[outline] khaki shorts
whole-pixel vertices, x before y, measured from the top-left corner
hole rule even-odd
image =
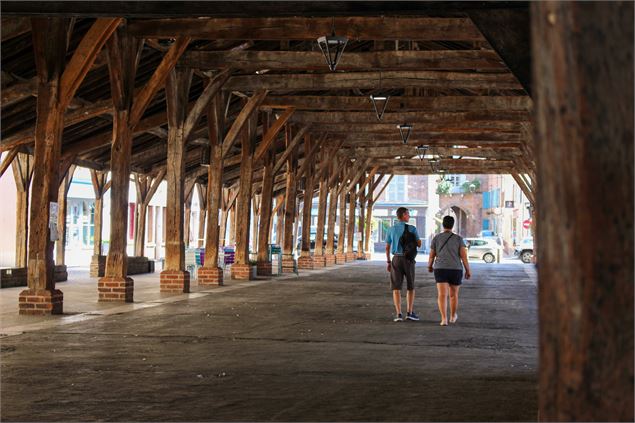
[[[394,255],[391,261],[391,270],[390,274],[392,290],[401,290],[404,276],[406,278],[407,286],[407,290],[414,290],[415,262],[409,260],[404,256]]]

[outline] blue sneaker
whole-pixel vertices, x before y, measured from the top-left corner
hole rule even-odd
[[[393,320],[395,322],[401,322],[405,319],[403,319],[403,316],[400,312]]]
[[[414,311],[410,313],[407,313],[407,317],[406,318],[407,320],[418,321],[421,319],[419,317]]]

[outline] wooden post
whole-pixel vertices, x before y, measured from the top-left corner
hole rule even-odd
[[[224,136],[224,127],[223,96],[220,92],[212,98],[208,107],[207,116],[208,129],[210,144],[210,164],[208,172],[208,182],[207,197],[208,215],[206,231],[205,256],[204,266],[198,269],[198,285],[223,285],[223,269],[218,266],[219,256],[219,248],[224,245],[227,212],[223,207],[223,200],[226,196],[228,202],[229,191],[223,189],[222,182],[223,171],[222,144]],[[219,212],[223,214],[219,224]]]
[[[634,421],[633,355],[634,300],[633,265],[633,129],[634,125],[633,90],[633,3],[538,2],[531,4],[533,84],[536,141],[537,185],[536,197],[537,215],[539,317],[540,323],[539,420],[546,421]]]
[[[370,182],[367,194],[366,221],[364,229],[365,229],[364,244],[365,260],[371,260],[374,249],[374,244],[371,246],[372,225],[372,219],[374,203],[374,181]]]
[[[162,169],[155,178],[147,175],[135,175],[135,183],[137,196],[136,207],[136,220],[134,239],[134,255],[137,257],[143,257],[145,254],[146,219],[148,206],[165,175],[165,169]]]
[[[296,184],[297,158],[296,149],[288,156],[287,163],[287,168],[284,217],[283,252],[282,267],[283,273],[288,273],[295,272],[296,268],[296,261],[293,255],[294,241],[293,230],[296,213]],[[287,147],[291,142],[291,127],[287,125],[285,132]]]
[[[274,156],[272,152],[265,153],[261,201],[260,210],[260,221],[258,238],[257,257],[257,275],[270,276],[272,273],[272,264],[270,260],[268,250],[270,242],[271,227],[272,207],[273,186],[274,176],[273,172],[274,160]]]
[[[190,192],[184,192],[185,198],[184,196],[183,227],[183,233],[182,231],[183,238],[184,248],[189,248],[191,240],[191,208],[192,202],[193,190],[188,191]],[[183,190],[185,191],[185,186]]]
[[[184,221],[185,195],[185,143],[184,130],[188,100],[189,89],[191,83],[192,69],[179,69],[170,72],[166,85],[166,91],[168,123],[168,134],[167,171],[166,176],[167,184],[166,221],[167,231],[165,243],[166,251],[165,269],[160,273],[160,292],[189,292],[190,284],[190,274],[185,268]]]
[[[336,263],[335,248],[335,230],[337,213],[338,197],[338,183],[336,179],[330,188],[328,208],[327,239],[325,254],[325,266],[331,266]],[[336,155],[333,159],[332,168],[332,172],[339,172],[338,159]],[[339,246],[339,239],[338,244]]]
[[[33,163],[30,155],[23,153],[18,153],[12,162],[12,166],[16,188],[16,243],[15,266],[19,268],[26,268],[27,264],[28,238],[28,222],[29,196],[30,184],[33,171]]]
[[[62,172],[65,170],[60,170],[60,182],[58,190],[58,217],[57,222],[58,238],[55,243],[55,269],[54,269],[56,281],[66,281],[68,276],[65,263],[65,249],[67,233],[66,223],[67,207],[67,196],[75,169],[75,165],[70,165],[63,176]]]
[[[310,244],[310,234],[314,181],[314,167],[313,162],[310,162],[306,170],[304,195],[303,198],[302,223],[302,236],[300,256],[298,260],[298,269],[313,269],[313,262],[311,257]],[[305,134],[304,147],[305,155],[312,150],[313,139],[312,141],[309,134]]]
[[[249,245],[250,251],[257,251],[258,241],[259,225],[261,224],[260,217],[260,211],[262,194],[253,194],[251,201],[251,206],[252,211],[251,218],[251,228],[250,241]],[[265,227],[268,225],[264,225]]]
[[[207,194],[208,186],[203,184],[199,183],[197,185],[197,190],[199,201],[199,220],[198,231],[197,244],[198,248],[204,247],[205,243],[205,227],[207,215]]]
[[[364,246],[365,236],[365,221],[366,223],[365,214],[366,196],[364,192],[365,188],[361,188],[361,192],[359,194],[358,192],[359,204],[358,232],[359,236],[357,244],[357,254],[356,258],[365,260],[366,258]]]
[[[91,170],[91,176],[92,184],[95,196],[94,234],[94,243],[93,254],[91,258],[90,271],[90,277],[97,277],[104,274],[105,262],[105,258],[102,258],[102,238],[103,216],[103,196],[108,188],[106,184],[107,173]]]
[[[282,194],[277,197],[276,202],[277,211],[276,216],[276,223],[275,227],[276,239],[276,243],[282,248],[284,237],[284,223],[285,201],[285,196]]]
[[[236,242],[236,203],[229,208],[228,214],[229,222],[229,233],[227,237],[228,240],[227,243],[229,245],[235,246]]]
[[[314,267],[324,267],[326,263],[324,253],[325,226],[327,206],[327,201],[329,189],[328,184],[329,176],[330,176],[328,171],[324,171],[319,182],[318,210],[315,245],[315,250],[313,258],[313,263]],[[331,167],[328,161],[331,157],[327,157],[326,150],[323,150],[321,165]]]
[[[60,82],[64,66],[70,20],[59,18],[32,19],[33,45],[38,78],[37,117],[35,131],[35,141],[33,187],[31,198],[30,231],[28,243],[27,289],[22,291],[19,296],[19,314],[61,314],[63,310],[63,293],[55,288],[54,274],[52,231],[49,231],[50,225],[57,222],[50,222],[51,203],[56,203],[58,186],[58,164],[60,160],[64,109],[61,104]]]
[[[249,117],[246,127],[242,130],[241,151],[241,158],[239,192],[236,201],[236,211],[235,213],[236,221],[241,223],[236,225],[236,242],[235,261],[231,268],[231,275],[232,279],[248,280],[252,279],[251,266],[249,260],[249,244],[251,200],[253,172],[253,155],[258,114],[254,113]]]
[[[354,239],[355,227],[356,195],[355,184],[348,194],[349,200],[348,207],[349,205],[348,214],[346,248],[346,262],[352,261],[356,259],[356,256],[354,252]]]
[[[336,260],[336,264],[344,264],[346,261],[346,255],[345,242],[347,238],[346,233],[347,224],[346,211],[346,201],[347,193],[343,188],[340,193],[339,206],[339,219],[338,238],[338,242]],[[345,185],[346,181],[342,179],[341,184]]]

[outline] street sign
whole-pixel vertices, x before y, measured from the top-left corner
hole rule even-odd
[[[525,229],[529,229],[531,225],[532,222],[531,219],[528,219],[523,221],[523,228]]]

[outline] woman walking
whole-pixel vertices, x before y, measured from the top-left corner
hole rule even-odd
[[[465,278],[470,279],[471,275],[467,255],[467,249],[462,237],[452,232],[454,224],[454,218],[450,216],[445,216],[442,223],[444,231],[436,235],[431,242],[428,268],[429,272],[434,272],[435,280],[437,284],[438,296],[438,306],[441,316],[441,320],[440,325],[445,327],[448,323],[447,314],[447,298],[449,292],[450,300],[450,323],[456,323],[458,316],[457,312],[458,306],[458,295],[463,276],[463,266],[465,269]]]

